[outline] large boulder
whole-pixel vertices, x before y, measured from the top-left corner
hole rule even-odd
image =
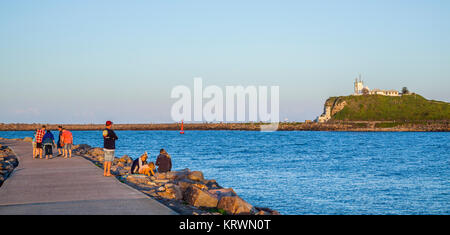
[[[189,168],[187,168],[177,171],[171,171],[174,172],[175,176],[174,180],[177,180],[186,178],[190,173],[191,172]]]
[[[255,207],[256,211],[257,211],[256,215],[281,215],[278,211],[270,209],[270,208],[259,207]]]
[[[182,179],[177,181],[176,184],[179,186],[183,193],[191,186],[197,187],[197,188],[201,189],[208,190],[208,187],[200,182],[187,179],[188,178],[184,178]]]
[[[123,168],[124,167],[118,166],[111,166],[111,172],[113,175],[117,175],[122,176],[128,174],[128,171]]]
[[[119,160],[119,162],[126,164],[132,164],[133,160],[127,155],[123,155]]]
[[[182,192],[179,186],[170,184],[172,185],[168,186],[165,186],[165,190],[163,191],[158,191],[157,194],[161,197],[167,199],[183,200],[182,199],[183,197]]]
[[[216,195],[216,196],[219,200],[223,197],[228,196],[237,196],[236,192],[231,188],[223,189],[223,188],[221,189],[211,189],[207,191],[210,193]]]
[[[203,173],[200,171],[193,171],[191,172],[187,175],[188,180],[189,179],[195,181],[203,181],[204,179]]]
[[[91,146],[87,144],[79,144],[78,147],[80,149],[88,150],[91,149]]]
[[[147,176],[143,175],[134,174],[130,175],[127,175],[122,178],[129,182],[135,184],[147,184],[150,180]]]
[[[89,153],[89,152],[91,148],[92,147],[86,144],[79,144],[81,145],[77,145],[73,146],[73,152],[80,154],[84,154],[82,155]]]
[[[12,171],[12,169],[14,169],[13,163],[12,165],[11,163],[7,161],[2,161],[4,162],[0,162],[0,170]]]
[[[94,149],[90,149],[88,152],[89,155],[96,157],[102,157],[104,156],[104,152],[102,148],[92,148]]]
[[[183,180],[179,180],[177,183],[178,187],[179,186],[183,193],[185,192],[187,188],[191,186],[193,184],[195,184],[195,182],[187,179],[181,179]]]
[[[222,189],[222,187],[216,182],[217,181],[213,179],[211,180],[204,180],[203,183],[210,189]]]
[[[161,180],[167,180],[168,175],[165,173],[156,172],[154,176],[156,179]]]
[[[217,208],[220,209],[224,210],[227,214],[238,215],[247,215],[254,214],[256,211],[252,205],[246,202],[238,196],[223,196],[218,203]]]
[[[178,171],[173,171],[162,173],[155,173],[155,177],[158,179],[173,180],[177,180],[186,178],[189,174],[190,173],[189,169],[186,168],[186,169]]]
[[[6,162],[10,163],[13,167],[14,168],[18,166],[18,160],[16,158],[12,157],[9,158],[9,159],[4,162]]]
[[[206,191],[204,191],[197,187],[190,185],[186,190],[183,195],[183,199],[188,203],[193,206],[198,207],[202,207],[213,208],[217,207],[218,202],[218,198],[213,194],[210,193]]]

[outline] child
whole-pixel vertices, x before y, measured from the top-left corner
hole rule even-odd
[[[33,136],[33,140],[32,144],[33,150],[33,158],[36,158],[37,156],[37,148],[36,137],[36,133],[38,130],[37,128],[36,131],[34,135]]]
[[[156,168],[154,163],[152,162],[151,162],[148,164],[143,166],[143,167],[140,171],[140,172],[138,173],[143,174],[147,176],[153,176],[155,173],[154,172]]]

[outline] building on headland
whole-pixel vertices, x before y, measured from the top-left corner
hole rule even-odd
[[[370,90],[368,86],[364,86],[364,82],[362,81],[361,76],[360,77],[355,79],[354,86],[354,92],[352,95],[358,96],[361,95],[372,95],[395,96],[400,96],[400,95],[399,91],[393,90],[386,90],[376,89]],[[344,102],[336,104],[325,104],[323,114],[322,114],[315,119],[315,122],[317,122],[321,123],[326,122],[331,119],[332,116],[339,111],[343,109],[346,104],[345,100]],[[333,106],[333,111],[332,109]]]
[[[356,78],[354,84],[354,91],[353,95],[375,95],[394,96],[400,96],[400,95],[399,91],[393,90],[388,90],[376,89],[370,90],[368,86],[364,86],[364,82],[360,79],[362,78]]]

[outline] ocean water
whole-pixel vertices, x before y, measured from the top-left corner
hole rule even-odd
[[[273,208],[284,214],[450,214],[450,133],[392,132],[264,132],[238,131],[188,131],[183,136],[176,131],[116,131],[118,136],[116,156],[128,155],[133,158],[140,156],[144,151],[148,151],[151,161],[155,160],[160,148],[165,148],[172,157],[174,170],[188,168],[192,170],[201,170],[207,179],[216,179],[221,186],[233,188],[240,196],[253,205]],[[103,141],[101,131],[73,131],[75,144],[83,143],[102,148]],[[0,132],[0,137],[13,138],[21,138],[32,135],[32,131],[19,131],[17,132]]]

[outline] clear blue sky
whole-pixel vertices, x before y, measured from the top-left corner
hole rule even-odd
[[[369,88],[392,89],[400,90],[403,85],[427,98],[450,102],[450,0],[370,1],[127,1],[44,1],[0,0],[0,122],[87,123],[103,123],[107,118],[120,123],[170,122],[170,108],[176,100],[170,99],[170,90],[177,85],[193,86],[193,77],[202,77],[205,85],[280,85],[280,118],[301,121],[314,118],[322,112],[324,102],[329,96],[346,95],[352,92],[354,79],[360,72]]]

